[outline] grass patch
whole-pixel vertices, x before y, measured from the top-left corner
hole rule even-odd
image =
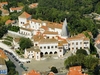
[[[6,41],[2,41],[2,43],[7,44],[5,45],[11,46],[11,42]]]
[[[3,39],[11,42],[14,40],[9,38],[5,38]]]

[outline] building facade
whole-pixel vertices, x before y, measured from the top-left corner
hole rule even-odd
[[[31,15],[25,12],[24,12],[18,17],[20,30],[19,33],[20,34],[27,36],[32,40],[34,44],[34,48],[31,48],[31,50],[27,49],[25,51],[25,58],[35,58],[36,60],[40,60],[41,56],[52,54],[55,54],[59,56],[57,57],[63,57],[64,51],[65,53],[68,49],[69,50],[74,54],[76,53],[77,49],[82,49],[80,48],[88,50],[90,47],[90,41],[88,37],[86,37],[84,33],[76,35],[72,37],[70,37],[67,24],[67,20],[65,19],[62,25],[62,23],[55,23],[46,21],[42,21],[38,19],[39,20],[33,19],[31,19]],[[34,49],[35,48],[37,49]]]

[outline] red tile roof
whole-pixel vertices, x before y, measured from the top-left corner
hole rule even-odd
[[[10,24],[14,22],[14,20],[8,20],[4,23],[7,25]]]
[[[47,75],[56,75],[52,72],[51,72]]]
[[[36,70],[32,70],[25,75],[40,75],[40,73],[35,71]]]
[[[88,75],[88,74],[83,73],[85,74],[83,74],[81,70],[81,66],[74,66],[76,67],[71,67],[70,66],[69,71],[67,75]]]
[[[11,7],[10,9],[14,11],[17,10],[22,10],[24,8],[22,7],[13,7],[15,8]]]
[[[28,6],[31,8],[36,8],[38,5],[38,3],[33,3]]]
[[[31,17],[31,15],[26,12],[24,12],[18,17],[27,18]]]
[[[6,60],[7,58],[8,60],[8,58],[4,52],[4,51],[0,49],[0,58],[2,58]]]

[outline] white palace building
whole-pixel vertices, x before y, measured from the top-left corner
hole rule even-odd
[[[19,32],[20,34],[26,36],[32,40],[34,44],[34,46],[28,49],[25,49],[25,53],[24,54],[25,58],[33,58],[37,60],[40,60],[42,56],[52,54],[58,55],[58,57],[63,57],[64,52],[66,52],[66,50],[70,50],[73,53],[75,53],[77,49],[83,48],[81,49],[87,49],[87,51],[90,47],[90,42],[89,38],[86,37],[83,33],[76,35],[72,37],[69,36],[68,27],[67,28],[67,23],[66,18],[63,23],[63,24],[56,23],[45,21],[38,20],[34,19],[31,19],[31,15],[25,12],[24,12],[18,17],[20,30]]]

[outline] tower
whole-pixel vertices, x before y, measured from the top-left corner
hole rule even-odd
[[[68,38],[69,36],[69,34],[67,24],[66,17],[63,23],[62,29],[61,36],[64,37]]]

